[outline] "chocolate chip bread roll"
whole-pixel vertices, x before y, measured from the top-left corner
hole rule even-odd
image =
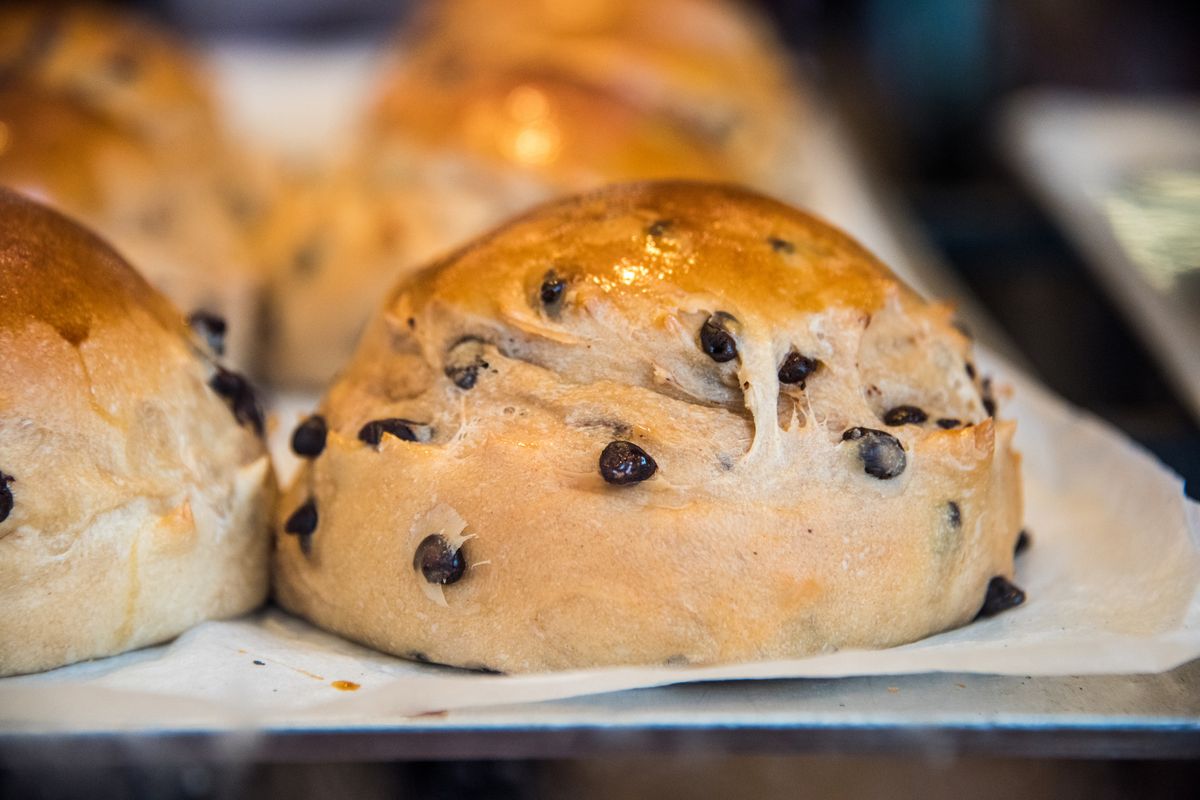
[[[0,675],[37,671],[166,641],[202,620],[240,614],[260,604],[267,593],[270,510],[275,499],[274,480],[261,438],[263,415],[246,381],[215,363],[209,343],[218,333],[210,325],[191,332],[178,312],[99,239],[58,214],[0,188],[0,608]]]
[[[277,597],[285,607],[332,631],[404,657],[508,673],[620,664],[698,664],[800,656],[851,647],[884,647],[917,639],[1020,602],[1009,581],[1021,518],[1020,458],[1010,447],[1016,424],[992,416],[970,363],[970,343],[952,326],[948,307],[925,303],[850,238],[801,212],[744,190],[695,182],[627,184],[543,206],[403,281],[387,297],[351,363],[292,441],[307,463],[281,505],[275,559]]]

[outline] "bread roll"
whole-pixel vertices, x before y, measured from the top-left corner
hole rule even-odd
[[[949,307],[925,303],[853,240],[810,216],[746,190],[701,183],[663,182],[619,186],[543,206],[436,263],[390,291],[351,363],[293,440],[306,465],[280,505],[274,580],[279,603],[323,627],[400,656],[466,667],[516,672],[623,664],[698,664],[801,656],[844,648],[895,646],[966,622],[1020,601],[1009,582],[1022,511],[1013,422],[993,417],[994,402],[971,367],[970,342],[951,325]]]
[[[267,591],[270,508],[274,500],[274,480],[261,438],[262,415],[246,382],[217,365],[202,339],[185,326],[182,315],[102,242],[60,215],[0,188],[0,606],[0,675],[42,670],[164,641],[205,619],[241,614],[261,603]]]
[[[46,92],[71,97],[76,103],[122,127],[130,129],[157,149],[187,152],[191,156],[212,152],[221,139],[214,101],[202,70],[188,48],[165,31],[135,16],[97,5],[28,2],[11,4],[0,10],[0,73],[7,82],[16,78]]]
[[[403,93],[421,80],[436,84],[438,75],[484,72],[494,74],[551,75],[604,91],[634,105],[672,118],[721,153],[741,182],[768,185],[784,164],[796,157],[795,136],[803,125],[804,104],[791,80],[789,60],[766,23],[743,4],[714,0],[669,0],[653,3],[624,0],[513,0],[499,14],[487,0],[451,0],[427,3],[401,42],[404,56],[373,122],[377,130],[393,126],[389,105],[403,101]]]

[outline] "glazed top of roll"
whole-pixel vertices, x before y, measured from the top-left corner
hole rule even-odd
[[[821,382],[811,400],[824,406],[824,391],[844,393],[826,413],[849,418],[866,403],[878,415],[917,396],[951,418],[982,419],[979,395],[960,368],[943,377],[951,360],[961,362],[970,343],[950,325],[950,308],[924,303],[872,255],[840,231],[770,198],[732,187],[688,182],[655,182],[611,188],[541,208],[480,239],[395,290],[382,320],[403,330],[391,336],[379,330],[379,320],[346,374],[363,378],[389,368],[374,346],[387,347],[396,334],[412,339],[435,365],[461,337],[495,338],[513,356],[553,368],[571,382],[614,381],[775,419],[779,367],[791,351],[829,362],[829,372],[851,368],[835,363],[853,356],[832,351],[864,336],[858,370],[893,371],[875,381],[895,390],[864,398],[852,372]],[[936,332],[937,348],[902,352],[868,346],[890,318],[911,315]],[[715,364],[695,337],[707,319],[737,341],[736,356]],[[538,298],[546,282],[561,287],[562,297],[549,307]],[[779,430],[775,423],[755,425],[755,445]],[[388,381],[417,382],[424,373],[418,369],[405,377],[389,374]]]

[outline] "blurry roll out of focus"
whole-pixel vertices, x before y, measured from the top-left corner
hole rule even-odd
[[[210,86],[195,56],[170,34],[138,18],[100,7],[40,4],[4,6],[0,16],[0,183],[63,210],[111,241],[155,285],[186,311],[220,315],[229,321],[228,353],[238,366],[250,366],[265,279],[254,249],[255,230],[267,208],[265,168],[251,167],[224,134]]]

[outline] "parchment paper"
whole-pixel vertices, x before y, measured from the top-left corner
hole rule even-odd
[[[0,728],[61,727],[75,730],[263,726],[363,726],[404,715],[468,707],[525,702],[692,681],[793,677],[820,677],[950,671],[1027,675],[1162,672],[1200,655],[1200,506],[1185,499],[1179,478],[1108,426],[1077,412],[982,352],[977,363],[1015,391],[1001,412],[1019,420],[1017,443],[1024,454],[1028,525],[1034,537],[1032,549],[1018,559],[1017,582],[1028,592],[1027,604],[1014,611],[906,646],[875,652],[844,651],[805,660],[700,668],[611,669],[515,677],[484,675],[406,662],[351,644],[271,608],[246,618],[202,624],[167,645],[41,674],[0,680]],[[920,272],[905,262],[895,236],[865,193],[835,135],[817,126],[809,140],[807,188],[820,212],[862,239],[921,289]],[[254,66],[226,52],[225,73],[254,79],[234,85],[250,108],[262,98],[286,96],[285,85],[293,87],[296,58],[313,67],[315,55],[307,51],[267,63],[277,74],[255,74]],[[293,396],[279,403],[273,447],[287,471],[286,434],[313,399]],[[346,83],[326,87],[328,96],[360,95],[368,60],[339,59],[326,66],[345,66]],[[319,103],[307,89],[295,95],[306,103]],[[338,680],[359,685],[356,691],[339,691]],[[263,112],[261,119],[288,118]]]

